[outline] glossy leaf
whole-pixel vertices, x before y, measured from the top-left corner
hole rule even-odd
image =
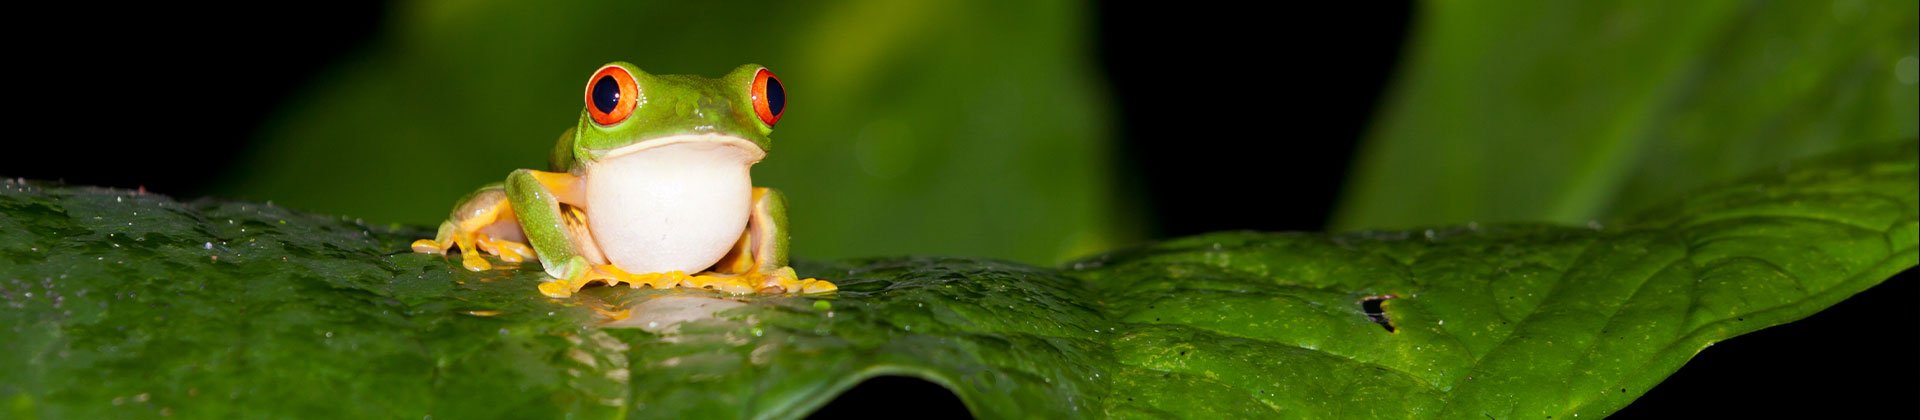
[[[1576,224],[1625,216],[1711,182],[1767,168],[1781,161],[1915,136],[1920,130],[1920,89],[1916,88],[1920,35],[1920,7],[1909,1],[1656,1],[1532,2],[1435,1],[1422,3],[1396,88],[1385,104],[1360,155],[1334,224],[1338,229],[1391,228],[1475,222],[1547,221]]]
[[[438,417],[797,417],[874,374],[916,376],[946,386],[982,417],[1544,417],[1600,417],[1626,405],[1712,342],[1809,315],[1916,264],[1920,228],[1920,144],[1909,141],[1780,167],[1775,172],[1703,191],[1634,218],[1591,226],[1495,225],[1347,234],[1219,233],[1089,258],[1058,270],[976,259],[904,258],[801,265],[802,274],[836,280],[843,288],[833,295],[730,298],[702,291],[593,288],[573,299],[551,300],[536,294],[537,269],[466,272],[457,262],[405,250],[425,230],[385,228],[249,203],[182,203],[160,196],[9,181],[0,187],[0,396],[9,418]]]

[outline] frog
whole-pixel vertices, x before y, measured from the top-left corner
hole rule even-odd
[[[537,259],[547,277],[537,286],[540,294],[565,299],[593,283],[662,289],[679,287],[717,290],[738,295],[762,293],[825,293],[838,289],[831,281],[799,277],[789,265],[790,236],[786,196],[777,189],[753,186],[750,169],[772,151],[771,133],[786,111],[786,89],[778,77],[763,65],[745,64],[715,79],[696,75],[654,75],[624,60],[601,65],[586,82],[583,107],[574,126],[564,130],[549,154],[548,170],[519,169],[460,198],[433,238],[412,242],[414,252],[445,255],[458,248],[462,267],[477,272],[496,268],[485,255],[513,264]]]

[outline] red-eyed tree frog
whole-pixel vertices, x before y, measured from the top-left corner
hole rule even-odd
[[[771,71],[759,65],[744,65],[719,78],[684,75],[652,75],[625,61],[602,65],[586,82],[583,109],[576,125],[562,134],[550,155],[550,171],[515,170],[501,183],[488,184],[459,200],[434,238],[413,242],[415,252],[443,254],[457,245],[464,267],[478,271],[493,268],[482,254],[492,254],[509,263],[537,257],[550,279],[538,286],[543,295],[566,298],[594,281],[614,285],[710,288],[732,293],[810,293],[836,290],[832,282],[799,278],[788,265],[789,235],[785,197],[777,190],[752,186],[749,169],[772,149],[770,135],[786,109],[785,87]]]

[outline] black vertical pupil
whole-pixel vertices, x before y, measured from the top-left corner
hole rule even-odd
[[[780,115],[784,109],[785,95],[784,88],[781,83],[777,78],[767,77],[765,91],[767,96],[768,108],[771,114],[776,115]]]
[[[601,77],[595,84],[592,96],[595,109],[602,113],[612,113],[617,106],[620,99],[620,91],[619,84],[611,75]]]

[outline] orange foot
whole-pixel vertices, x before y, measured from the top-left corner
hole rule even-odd
[[[783,268],[767,272],[752,272],[736,274],[705,272],[692,276],[680,271],[632,274],[611,265],[600,265],[592,268],[584,275],[576,279],[554,279],[541,284],[538,289],[546,296],[558,298],[568,297],[594,282],[601,282],[611,286],[625,282],[635,289],[644,286],[657,289],[676,287],[713,289],[735,295],[788,293],[797,294],[823,293],[837,290],[837,286],[828,281],[809,278],[800,280],[791,268]]]
[[[505,262],[516,263],[531,259],[536,256],[533,250],[525,244],[509,240],[495,239],[488,236],[474,233],[456,234],[450,240],[442,242],[431,239],[420,239],[410,245],[416,253],[443,254],[449,249],[457,245],[461,250],[463,267],[473,271],[483,271],[493,268],[492,264],[482,257],[487,254],[495,255]]]

